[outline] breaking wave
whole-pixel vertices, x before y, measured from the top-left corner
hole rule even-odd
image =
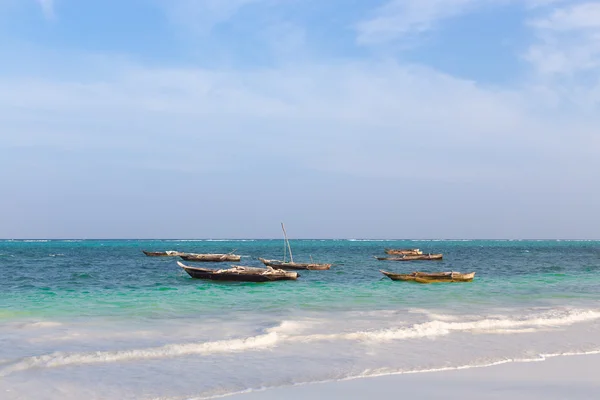
[[[430,338],[447,335],[453,332],[502,333],[512,330],[512,333],[526,333],[533,332],[538,328],[543,328],[565,326],[577,323],[600,319],[600,312],[592,311],[567,311],[560,313],[549,313],[544,316],[526,319],[487,319],[465,322],[451,322],[435,320],[414,325],[410,327],[385,329],[369,331],[362,331],[346,333],[320,334],[293,337],[287,339],[299,341],[342,340],[373,341],[384,341],[405,339]]]
[[[0,376],[34,368],[50,368],[71,365],[122,362],[136,360],[175,357],[194,355],[206,355],[267,349],[283,343],[301,343],[323,341],[357,341],[382,342],[398,340],[441,337],[456,332],[464,332],[494,334],[517,334],[534,332],[541,328],[553,328],[600,319],[600,311],[567,310],[550,312],[534,317],[519,319],[491,318],[462,322],[454,322],[435,320],[404,327],[342,333],[317,333],[301,335],[293,334],[311,327],[313,323],[309,321],[282,321],[279,325],[265,330],[263,334],[244,338],[197,343],[170,344],[159,347],[114,351],[104,351],[81,353],[69,353],[57,352],[45,355],[24,358],[0,370]]]
[[[236,339],[201,343],[171,344],[155,348],[137,349],[130,350],[81,353],[66,353],[58,352],[40,356],[29,357],[0,370],[0,377],[17,372],[35,368],[49,368],[73,365],[119,362],[143,359],[173,357],[192,355],[207,355],[257,349],[273,346],[279,340],[276,332],[243,339]]]

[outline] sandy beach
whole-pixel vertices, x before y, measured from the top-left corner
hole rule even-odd
[[[415,399],[442,399],[459,398],[465,400],[490,399],[509,399],[513,400],[552,399],[598,399],[600,395],[600,378],[597,373],[600,368],[600,355],[557,356],[538,362],[512,362],[493,366],[449,371],[392,375],[335,382],[302,385],[271,389],[227,397],[234,400],[309,399],[364,399],[371,398],[380,400],[404,398]]]

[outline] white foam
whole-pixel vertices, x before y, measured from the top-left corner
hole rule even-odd
[[[579,311],[575,310],[558,313],[552,313],[533,318],[517,320],[513,319],[487,319],[464,322],[431,321],[414,325],[410,327],[385,329],[370,331],[362,331],[346,333],[320,334],[292,337],[287,340],[310,342],[310,341],[337,340],[378,341],[382,342],[392,340],[424,338],[430,338],[447,335],[453,332],[477,332],[496,333],[510,329],[526,328],[531,329],[546,327],[555,327],[571,325],[577,323],[596,320],[600,318],[600,313],[595,311]]]
[[[505,364],[516,363],[543,362],[550,358],[564,356],[576,356],[595,355],[600,354],[600,350],[591,350],[593,351],[560,353],[554,354],[539,354],[538,357],[522,359],[514,358],[479,364],[468,364],[457,366],[424,369],[404,370],[377,369],[373,370],[366,370],[362,373],[355,375],[340,378],[316,381],[299,382],[289,385],[278,385],[245,390],[210,396],[189,398],[189,400],[205,400],[228,397],[234,395],[256,392],[263,392],[272,389],[280,388],[288,386],[293,387],[309,385],[349,381],[352,380],[378,377],[395,375],[416,374],[426,373],[455,371],[471,369],[492,367]]]
[[[404,370],[373,370],[375,371],[368,370],[358,375],[340,379],[340,381],[381,376],[405,374],[411,374],[435,372],[454,371],[468,369],[481,368],[495,366],[510,363],[519,363],[542,362],[550,358],[565,356],[576,356],[595,355],[600,354],[600,350],[593,350],[589,351],[572,352],[540,354],[536,357],[528,358],[510,358],[482,364],[469,364],[458,366],[426,369]]]
[[[314,325],[316,322],[306,321],[300,321],[284,320],[278,325],[274,327],[267,329],[267,333],[276,333],[282,335],[288,335],[292,334],[297,333],[310,327]]]
[[[512,329],[501,328],[497,329],[489,329],[473,330],[473,333],[486,334],[512,334],[533,333],[538,332],[541,330],[539,329],[534,328]]]
[[[48,328],[60,326],[63,325],[59,322],[51,321],[39,321],[37,322],[27,323],[21,326],[23,328]]]
[[[560,327],[600,319],[600,312],[589,310],[566,310],[559,312],[555,311],[524,319],[513,319],[502,317],[460,322],[453,322],[434,320],[405,327],[338,333],[323,333],[300,335],[294,334],[315,325],[316,321],[283,321],[277,326],[267,329],[265,334],[245,338],[199,343],[171,344],[160,347],[126,350],[83,353],[66,353],[58,352],[45,355],[25,358],[0,370],[0,376],[33,368],[49,368],[77,364],[86,364],[120,362],[133,360],[174,357],[192,355],[206,355],[231,352],[260,350],[282,343],[296,343],[322,341],[337,341],[341,340],[352,341],[384,342],[394,340],[433,338],[450,334],[454,332],[462,332],[496,334],[529,333],[541,328]],[[42,327],[45,323],[52,327],[52,322],[40,322]]]
[[[259,349],[270,347],[276,344],[278,340],[278,333],[272,332],[267,334],[241,339],[225,340],[212,342],[181,344],[171,344],[160,347],[119,351],[114,351],[82,353],[66,353],[58,352],[41,356],[29,357],[0,370],[0,377],[17,372],[35,368],[49,368],[74,365],[119,362],[143,359],[161,358],[194,355],[205,355]]]

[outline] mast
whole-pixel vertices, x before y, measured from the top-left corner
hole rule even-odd
[[[283,260],[284,264],[286,262],[287,250],[287,243],[285,239],[284,240],[284,245]]]
[[[285,228],[283,222],[281,224],[284,235],[284,245],[287,244],[288,249],[290,257],[291,262],[293,263],[293,257],[291,249]]]

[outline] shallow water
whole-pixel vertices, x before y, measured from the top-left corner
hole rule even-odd
[[[175,250],[191,252],[235,252],[244,256],[239,264],[261,267],[257,257],[280,258],[283,250],[282,240],[214,241],[175,241],[97,240],[91,241],[0,241],[0,391],[11,398],[39,396],[42,386],[45,398],[200,398],[265,387],[399,372],[488,364],[510,359],[536,359],[542,354],[592,352],[600,349],[600,241],[409,241],[291,240],[296,261],[334,262],[330,271],[302,271],[298,281],[263,283],[222,283],[193,280],[176,265],[176,258],[147,258],[140,250]],[[451,270],[478,273],[473,283],[423,285],[391,281],[380,274],[379,269],[401,272]],[[444,252],[443,262],[384,262],[373,259],[387,247],[418,247],[427,252]]]

